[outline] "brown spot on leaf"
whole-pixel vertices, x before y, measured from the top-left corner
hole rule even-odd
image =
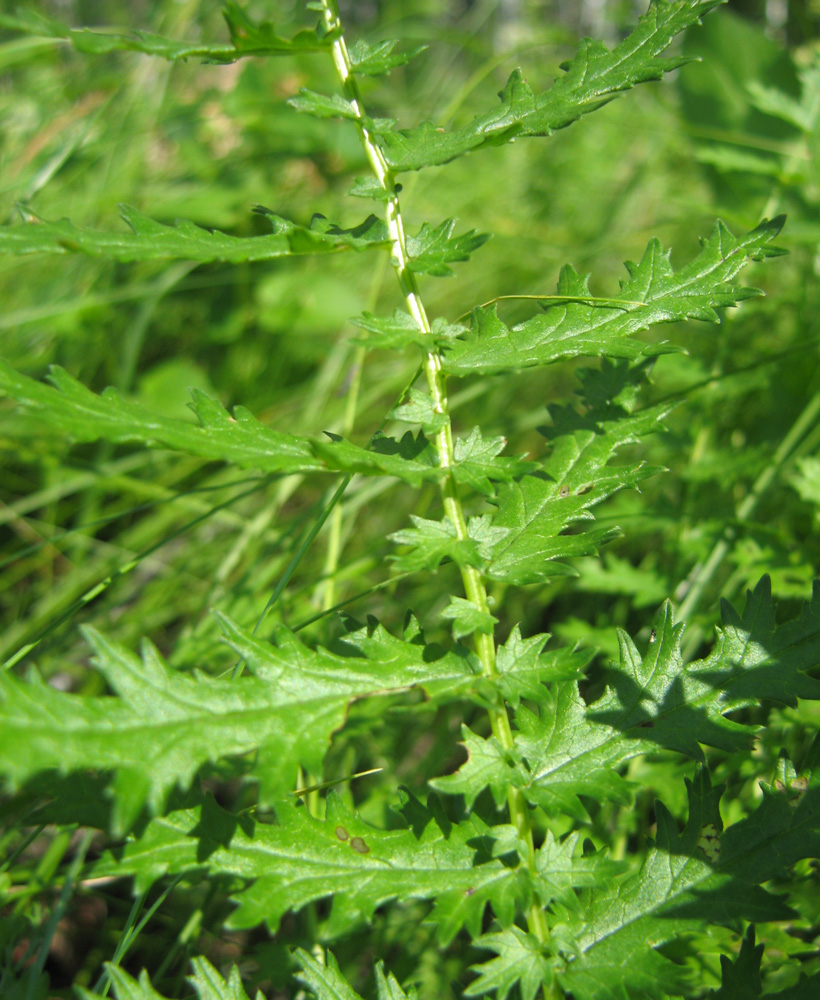
[[[355,851],[361,854],[365,854],[369,853],[370,849],[362,838],[356,836],[351,839],[350,844]]]
[[[349,836],[348,832],[344,826],[339,825],[335,829],[335,834],[337,838],[341,841],[346,841]]]

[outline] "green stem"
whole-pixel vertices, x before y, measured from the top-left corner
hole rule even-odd
[[[750,518],[763,496],[771,486],[782,467],[790,457],[804,435],[820,416],[820,392],[814,394],[777,449],[773,457],[755,481],[747,495],[737,508],[736,521],[741,524]],[[678,617],[683,620],[689,617],[697,606],[705,590],[728,553],[737,533],[736,526],[729,526],[714,547],[706,561],[697,568],[689,589],[678,608]]]
[[[332,44],[332,55],[344,96],[352,105],[358,118],[355,124],[365,153],[373,173],[386,195],[385,219],[391,240],[391,260],[407,310],[421,331],[432,338],[432,328],[420,295],[415,275],[410,269],[402,214],[394,177],[379,145],[367,126],[359,89],[342,31],[336,0],[322,0],[324,27],[337,36]],[[424,354],[424,372],[435,411],[446,419],[434,439],[439,466],[450,471],[455,463],[453,436],[441,355],[434,348]],[[527,846],[527,863],[531,871],[535,872],[535,852],[528,806],[520,790],[511,788],[508,792],[509,817]],[[453,475],[449,473],[441,482],[441,494],[445,513],[461,541],[469,538],[466,518]],[[489,614],[489,603],[483,576],[477,568],[467,566],[460,569],[466,597],[482,612]],[[506,750],[512,750],[514,743],[509,718],[505,708],[488,709],[493,734]],[[476,637],[476,651],[486,676],[497,676],[496,649],[493,636],[481,633]],[[542,909],[534,902],[527,913],[529,929],[543,944],[548,938],[548,930]]]

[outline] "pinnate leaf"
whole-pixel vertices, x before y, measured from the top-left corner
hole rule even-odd
[[[483,245],[489,238],[489,234],[482,234],[472,230],[457,236],[453,235],[456,223],[456,219],[448,219],[436,226],[424,223],[417,235],[408,237],[406,242],[410,269],[417,272],[443,277],[452,275],[453,271],[448,265],[454,262],[462,262],[468,260],[471,253]]]
[[[67,39],[78,51],[89,54],[103,54],[115,51],[132,51],[174,60],[198,58],[221,63],[230,63],[244,56],[270,56],[323,50],[329,48],[334,36],[324,31],[321,25],[314,29],[301,30],[290,38],[281,37],[271,23],[254,21],[242,6],[233,0],[226,0],[223,11],[231,39],[230,43],[183,42],[147,32],[136,31],[128,35],[114,32],[84,29],[71,29],[57,21],[35,12],[26,11],[14,16],[4,15],[1,22],[3,26],[33,34]]]
[[[592,519],[591,508],[621,489],[638,486],[642,481],[661,470],[639,462],[618,466],[608,464],[619,449],[662,427],[661,422],[671,407],[660,406],[629,414],[618,407],[600,404],[582,414],[570,406],[550,408],[553,426],[541,431],[550,438],[551,453],[540,472],[503,485],[499,488],[493,525],[507,530],[505,537],[494,547],[488,574],[495,579],[518,584],[534,583],[556,575],[574,573],[573,569],[557,560],[596,553],[599,546],[621,533],[618,528],[595,529],[567,534],[565,530],[581,521]]]
[[[764,790],[763,801],[754,813],[719,833],[719,854],[710,859],[698,845],[707,824],[719,830],[721,824],[717,804],[722,788],[712,788],[705,770],[701,770],[694,782],[688,783],[690,807],[688,823],[682,833],[662,803],[655,804],[658,830],[656,846],[649,850],[639,871],[608,889],[588,894],[586,908],[555,928],[556,936],[574,940],[574,947],[559,978],[563,988],[581,1000],[614,1000],[623,996],[623,986],[644,991],[647,996],[662,997],[684,987],[683,971],[654,949],[676,935],[712,923],[732,925],[740,919],[764,921],[787,919],[792,913],[781,897],[761,888],[761,883],[785,873],[798,859],[815,856],[820,848],[820,791],[815,783],[795,805],[786,795]]]
[[[479,148],[506,143],[518,136],[548,135],[600,107],[619,93],[641,83],[662,78],[663,74],[689,61],[683,57],[659,58],[674,37],[714,7],[721,0],[659,0],[652,4],[633,32],[610,52],[603,43],[584,39],[572,61],[562,66],[566,73],[546,92],[536,96],[518,69],[511,75],[502,93],[500,106],[477,116],[466,126],[449,132],[428,121],[416,128],[387,133],[380,138],[388,163],[397,172],[445,163]]]
[[[96,769],[115,771],[115,828],[128,829],[144,806],[158,810],[175,784],[187,788],[197,770],[206,762],[255,753],[254,771],[261,779],[263,801],[282,797],[293,787],[299,764],[318,774],[332,733],[343,724],[348,705],[354,698],[432,684],[429,692],[451,697],[470,695],[478,670],[468,657],[413,641],[393,640],[374,622],[364,633],[348,635],[344,655],[304,646],[284,626],[277,631],[275,643],[263,642],[224,618],[226,638],[254,675],[236,680],[178,673],[169,669],[152,646],[145,645],[141,658],[90,630],[87,635],[96,655],[95,663],[117,697],[87,697],[60,693],[33,675],[26,683],[9,672],[0,675],[0,767],[14,785],[42,771]],[[298,707],[300,723],[292,724]]]
[[[785,252],[769,245],[782,228],[784,216],[763,222],[745,237],[735,238],[721,221],[702,244],[702,250],[692,261],[676,272],[670,263],[670,251],[664,251],[656,239],[651,240],[639,264],[627,262],[628,279],[622,281],[618,295],[596,303],[590,293],[587,276],[582,278],[568,265],[562,269],[557,294],[573,301],[546,306],[542,313],[510,328],[498,316],[496,306],[474,309],[470,329],[463,339],[450,344],[443,362],[448,374],[496,373],[553,363],[558,360],[582,355],[630,358],[657,353],[665,348],[632,339],[634,335],[656,324],[691,319],[719,322],[718,308],[733,305],[760,292],[731,282],[748,260],[759,260]]]
[[[93,393],[61,368],[52,366],[49,377],[53,387],[18,373],[0,359],[0,390],[22,404],[39,419],[52,424],[77,442],[106,440],[118,443],[134,443],[177,450],[211,460],[231,462],[241,467],[258,469],[267,472],[302,472],[323,469],[323,463],[315,456],[307,439],[270,429],[262,424],[244,408],[238,406],[232,415],[215,400],[195,389],[191,406],[200,424],[153,414],[139,404],[127,401],[114,388],[108,388],[100,395]]]
[[[341,229],[320,215],[314,215],[309,226],[300,226],[259,206],[255,211],[269,220],[272,231],[269,235],[238,237],[203,228],[187,220],[178,220],[173,226],[158,222],[128,206],[122,205],[119,213],[131,230],[119,232],[84,229],[65,219],[53,222],[39,218],[26,208],[23,213],[26,221],[23,225],[0,226],[0,253],[15,254],[45,253],[62,254],[77,252],[123,261],[139,261],[170,258],[202,262],[223,261],[234,263],[268,260],[288,256],[333,253],[346,249],[364,250],[389,246],[389,234],[383,221],[372,215],[352,229]]]
[[[399,41],[392,39],[386,40],[370,45],[359,39],[350,46],[349,53],[354,72],[361,75],[381,75],[387,73],[392,69],[405,64],[409,62],[427,48],[425,44],[415,45],[398,51],[394,50]]]
[[[618,774],[618,766],[638,755],[664,749],[702,762],[704,745],[731,752],[747,748],[755,730],[725,717],[736,710],[774,694],[778,702],[792,705],[797,697],[820,700],[820,683],[805,672],[820,659],[820,586],[797,620],[774,627],[769,580],[765,577],[748,599],[743,617],[725,606],[724,624],[712,653],[704,660],[684,665],[680,650],[681,624],[675,624],[670,604],[662,607],[654,622],[655,639],[643,658],[628,635],[620,631],[620,664],[612,668],[611,685],[600,700],[587,706],[573,680],[558,681],[545,688],[535,708],[520,704],[515,714],[515,748],[506,751],[493,736],[485,740],[464,728],[468,761],[454,774],[434,780],[434,787],[448,793],[464,795],[469,805],[487,785],[500,806],[510,785],[521,789],[530,801],[550,811],[560,810],[583,820],[586,814],[578,795],[624,802],[629,798],[629,784]]]
[[[406,545],[411,547],[409,551],[394,557],[394,567],[401,572],[416,572],[422,570],[435,570],[444,559],[449,559],[461,566],[470,566],[479,567],[482,563],[482,557],[479,545],[473,538],[460,539],[454,525],[446,517],[439,521],[423,518],[416,515],[410,515],[414,527],[402,529],[389,536],[392,541],[399,545]]]
[[[452,629],[453,637],[458,640],[478,632],[491,635],[498,620],[493,615],[478,608],[472,601],[456,596],[451,596],[449,604],[441,613],[443,618],[452,620],[453,624]]]
[[[469,906],[458,913],[449,910],[448,941],[466,920],[478,927],[489,894],[507,902],[496,911],[502,923],[512,923],[519,894],[526,891],[525,875],[502,864],[480,846],[488,839],[486,826],[476,816],[452,825],[434,803],[427,807],[403,791],[403,825],[399,829],[380,830],[364,822],[334,793],[329,794],[325,819],[319,820],[298,804],[287,801],[277,806],[277,824],[261,824],[231,815],[208,797],[201,806],[177,811],[151,821],[139,838],[131,838],[122,850],[104,856],[94,868],[95,874],[136,874],[138,886],[147,885],[161,875],[197,871],[206,857],[210,875],[235,875],[252,883],[235,897],[240,906],[229,919],[232,927],[252,927],[264,921],[273,931],[287,910],[297,911],[312,901],[334,897],[327,933],[332,936],[348,933],[354,924],[371,918],[376,908],[394,899],[434,899],[459,894]]]
[[[467,437],[456,439],[454,449],[455,463],[452,468],[452,473],[457,482],[470,487],[485,495],[492,496],[495,491],[492,481],[509,482],[516,478],[533,471],[537,468],[537,463],[524,460],[524,456],[508,457],[501,457],[500,453],[506,445],[506,439],[500,436],[485,439],[482,435],[479,427],[474,427]]]
[[[449,324],[439,316],[433,321],[431,334],[420,329],[417,321],[406,311],[397,309],[391,317],[380,317],[366,312],[350,321],[355,325],[366,331],[367,335],[358,337],[357,341],[370,348],[402,349],[412,344],[418,345],[427,351],[465,332],[466,328],[457,324]]]
[[[188,980],[194,988],[199,1000],[250,1000],[244,989],[238,968],[233,966],[228,977],[224,978],[205,957],[192,958],[193,975],[189,976]],[[113,984],[116,1000],[166,1000],[151,987],[147,973],[143,970],[138,981],[132,978],[117,965],[106,963],[106,968]],[[104,1000],[101,995],[80,987],[75,987],[83,1000]],[[257,991],[256,1000],[262,1000],[262,993]]]
[[[501,932],[484,935],[473,941],[476,946],[497,952],[497,957],[478,966],[473,966],[472,971],[478,972],[478,977],[465,991],[466,996],[479,996],[495,990],[498,1000],[504,1000],[515,984],[519,984],[522,1000],[533,1000],[543,983],[551,983],[553,977],[551,969],[552,962],[537,939],[515,926]]]

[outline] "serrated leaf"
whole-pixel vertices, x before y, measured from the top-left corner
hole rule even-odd
[[[341,973],[337,961],[332,953],[328,951],[325,963],[319,963],[308,952],[300,948],[294,951],[294,957],[302,969],[302,973],[298,978],[315,996],[319,1000],[362,1000],[352,988]]]
[[[442,617],[453,621],[452,632],[453,636],[457,641],[476,632],[487,634],[492,634],[498,619],[488,612],[484,612],[476,606],[474,602],[457,596],[451,596],[449,604],[441,613]]]
[[[543,694],[543,685],[571,678],[579,679],[592,656],[592,651],[562,647],[555,650],[546,650],[546,645],[550,638],[549,634],[539,634],[523,639],[519,627],[515,626],[511,631],[506,642],[498,646],[496,656],[497,676],[493,678],[493,683],[499,690],[505,702],[515,708],[523,697],[538,702]]]
[[[313,455],[310,440],[270,429],[262,424],[244,408],[237,407],[232,416],[220,403],[195,389],[191,406],[200,424],[154,414],[138,404],[125,400],[111,387],[99,395],[93,393],[62,369],[55,366],[51,368],[49,377],[53,387],[19,374],[0,359],[0,390],[22,404],[38,418],[49,423],[77,442],[105,440],[117,443],[134,443],[177,450],[210,460],[231,462],[243,468],[252,468],[267,472],[302,472],[320,470],[325,466]]]
[[[426,482],[439,482],[446,473],[439,465],[436,450],[422,432],[415,436],[408,430],[399,440],[380,434],[375,435],[369,448],[363,448],[335,435],[328,435],[330,440],[325,441],[319,440],[313,443],[313,450],[334,468],[344,472],[368,475],[392,475],[417,488]]]
[[[679,67],[689,60],[684,57],[659,58],[674,37],[714,7],[720,0],[661,0],[652,4],[633,32],[610,52],[602,42],[583,40],[574,58],[562,67],[566,73],[548,90],[536,97],[519,70],[514,71],[500,95],[502,105],[476,117],[466,126],[449,132],[428,121],[416,128],[384,134],[379,139],[391,168],[397,172],[441,164],[480,148],[505,143],[518,136],[548,135],[605,104],[619,93],[643,82],[661,79],[663,74]]]
[[[586,854],[578,849],[582,834],[575,832],[559,842],[549,830],[543,843],[535,855],[537,874],[535,885],[536,895],[543,908],[557,901],[571,911],[579,906],[576,890],[582,888],[595,889],[608,884],[628,869],[630,863],[613,859],[604,850]]]
[[[457,236],[453,235],[456,223],[456,219],[449,219],[434,227],[424,222],[417,235],[407,237],[406,243],[410,270],[435,276],[444,277],[452,275],[453,272],[448,263],[467,261],[471,253],[483,245],[489,238],[489,234],[482,234],[472,230]]]
[[[551,984],[554,979],[552,969],[553,963],[543,947],[533,935],[526,933],[515,925],[504,931],[483,935],[473,942],[475,946],[497,952],[497,957],[485,963],[471,967],[479,976],[464,992],[466,996],[478,996],[495,990],[498,1000],[505,1000],[513,986],[518,984],[523,1000],[533,1000],[542,984]]]
[[[763,987],[760,972],[761,959],[764,951],[764,945],[755,945],[755,928],[752,923],[744,934],[737,960],[733,962],[727,955],[720,955],[722,985],[718,990],[711,990],[708,995],[709,1000],[757,1000],[762,995]],[[790,987],[774,992],[765,993],[767,1000],[814,1000],[820,989],[820,973],[808,976],[802,976],[799,982]]]
[[[454,449],[455,462],[452,468],[452,474],[457,482],[470,487],[486,496],[492,496],[496,492],[492,482],[507,482],[537,469],[537,463],[525,460],[524,456],[500,457],[500,453],[506,445],[506,439],[500,436],[484,439],[479,427],[474,427],[467,437],[456,439]]]
[[[518,787],[529,800],[549,812],[562,811],[582,820],[587,817],[578,795],[600,800],[629,801],[629,787],[616,768],[635,756],[664,749],[702,762],[702,744],[731,752],[748,748],[754,729],[726,717],[740,708],[774,696],[779,703],[794,704],[797,697],[820,700],[820,683],[805,672],[820,659],[820,584],[797,620],[774,627],[769,580],[765,577],[749,597],[742,618],[727,605],[723,610],[725,625],[712,652],[706,659],[685,665],[680,652],[681,624],[675,624],[669,603],[654,618],[655,639],[643,658],[628,635],[620,631],[621,663],[612,669],[611,684],[603,698],[587,706],[574,680],[553,682],[540,694],[537,710],[520,704],[515,714],[515,748],[505,751],[493,736],[486,740],[463,729],[468,760],[455,774],[434,780],[434,787],[449,794],[463,794],[469,805],[489,785],[498,804],[503,803],[509,786]]]
[[[370,348],[402,349],[412,344],[417,345],[428,351],[464,333],[466,328],[457,324],[449,324],[439,316],[433,321],[431,334],[420,329],[417,321],[406,311],[397,308],[391,317],[377,316],[367,312],[349,321],[354,325],[368,331],[368,336],[356,338],[356,341]]]
[[[568,264],[562,270],[557,294],[576,301],[546,306],[543,312],[510,328],[498,317],[496,305],[474,309],[470,329],[463,339],[450,344],[442,362],[446,372],[457,375],[477,373],[492,374],[518,369],[551,364],[558,360],[578,356],[606,356],[629,359],[657,353],[659,347],[633,339],[633,335],[657,324],[691,319],[718,322],[717,308],[733,305],[760,292],[730,282],[749,260],[760,260],[784,252],[769,245],[783,226],[784,216],[765,221],[743,238],[735,238],[722,222],[718,222],[696,258],[675,273],[668,254],[655,239],[650,242],[640,264],[626,263],[629,278],[621,283],[619,294],[600,303],[578,301],[591,297],[587,277],[580,278]]]
[[[414,527],[400,530],[388,536],[395,544],[412,546],[410,551],[393,557],[395,568],[400,572],[416,572],[424,569],[435,570],[444,559],[450,559],[458,565],[479,567],[482,563],[482,557],[479,546],[472,538],[460,539],[454,525],[445,517],[440,522],[411,515]]]
[[[360,996],[354,991],[343,977],[336,959],[332,952],[326,952],[326,962],[321,963],[302,948],[294,950],[294,957],[302,969],[302,975],[298,977],[313,993],[318,1000],[361,1000]],[[376,965],[377,1000],[415,1000],[416,994],[413,988],[407,994],[399,985],[392,973],[385,976],[383,962]]]
[[[321,25],[314,29],[301,30],[291,38],[280,37],[270,22],[252,20],[242,6],[233,0],[227,0],[222,9],[231,38],[231,43],[183,42],[147,32],[136,31],[130,35],[102,30],[72,29],[53,19],[27,11],[15,17],[3,15],[3,26],[33,34],[67,39],[78,51],[90,54],[102,54],[114,51],[133,51],[173,60],[200,58],[221,63],[230,63],[244,56],[286,55],[296,52],[320,51],[329,48],[335,36],[324,31]]]
[[[290,99],[286,102],[297,111],[303,113],[308,113],[318,118],[342,118],[352,120],[360,120],[360,116],[353,104],[339,95],[325,95],[301,87],[298,95]]]
[[[375,176],[371,175],[369,176],[356,178],[353,185],[348,191],[349,196],[365,198],[370,198],[382,202],[387,202],[391,196],[391,192],[383,186]]]
[[[765,921],[786,919],[792,913],[780,897],[759,887],[761,883],[782,875],[800,858],[815,856],[820,848],[820,789],[815,785],[795,807],[786,796],[766,792],[757,811],[720,833],[720,858],[710,861],[697,845],[706,819],[720,820],[717,803],[722,788],[712,788],[707,775],[702,769],[694,782],[689,782],[690,817],[682,834],[669,813],[659,802],[655,807],[658,824],[657,846],[649,851],[639,871],[608,889],[589,894],[586,909],[555,930],[556,936],[574,940],[573,952],[558,977],[563,988],[581,1000],[621,1000],[625,987],[657,998],[683,990],[686,972],[654,949],[685,931],[703,927],[706,923],[733,924],[740,919]]]
[[[277,806],[277,825],[262,824],[229,814],[208,797],[202,805],[152,820],[138,839],[130,838],[123,848],[104,856],[94,867],[94,874],[136,874],[138,886],[149,884],[162,874],[196,873],[205,858],[210,876],[233,875],[251,883],[235,897],[239,905],[230,918],[231,927],[248,928],[264,922],[274,931],[287,910],[296,911],[317,900],[333,897],[333,906],[327,927],[329,937],[349,933],[352,925],[371,918],[376,908],[394,899],[436,899],[439,895],[459,893],[473,906],[447,929],[451,938],[476,909],[480,920],[489,889],[502,898],[510,887],[519,892],[523,875],[481,851],[487,828],[476,816],[455,825],[405,792],[404,824],[400,829],[379,830],[351,812],[336,793],[329,794],[325,820],[319,820],[291,800]],[[512,922],[516,899],[501,909],[500,919]]]
[[[223,618],[227,640],[253,673],[238,680],[177,673],[169,669],[152,646],[146,644],[141,657],[89,630],[98,668],[117,697],[87,697],[60,693],[33,676],[25,683],[8,672],[0,676],[0,768],[13,785],[45,770],[103,769],[116,772],[114,828],[128,829],[144,806],[157,810],[175,785],[187,788],[199,767],[209,761],[255,753],[254,770],[261,780],[263,801],[282,797],[293,787],[299,764],[318,774],[332,734],[343,723],[348,706],[354,698],[405,690],[418,684],[430,694],[449,698],[470,695],[479,668],[466,656],[392,638],[374,622],[366,635],[348,635],[344,655],[306,647],[284,627],[277,630],[275,644],[263,641]],[[299,726],[293,725],[294,711],[299,711]]]
[[[359,39],[348,49],[353,70],[356,74],[373,76],[388,73],[394,68],[406,64],[429,47],[424,44],[411,46],[397,52],[393,50],[399,41],[394,39],[386,40],[370,45]]]
[[[421,425],[423,432],[429,437],[433,436],[447,424],[448,420],[447,415],[437,411],[432,397],[427,393],[411,388],[408,392],[404,402],[395,407],[390,411],[389,418],[407,423]]]
[[[566,534],[567,529],[581,521],[592,519],[591,508],[620,489],[636,487],[647,478],[662,470],[639,463],[620,466],[608,465],[618,449],[662,428],[661,421],[669,411],[669,406],[658,406],[630,415],[616,407],[600,405],[582,415],[572,407],[552,407],[553,426],[541,431],[550,438],[551,453],[540,472],[500,486],[496,501],[498,509],[493,519],[493,526],[507,529],[507,535],[494,548],[487,574],[495,579],[518,584],[528,584],[575,571],[557,560],[595,553],[602,544],[621,533],[618,528],[606,528]]]
[[[196,991],[199,1000],[248,1000],[248,996],[244,989],[238,968],[233,966],[227,980],[203,957],[196,957],[191,960],[193,975],[186,977]],[[143,970],[138,981],[134,979],[115,964],[105,962],[105,967],[113,985],[116,1000],[166,1000],[151,987],[147,972]],[[75,985],[78,994],[86,1000],[104,1000],[102,995]],[[256,994],[256,1000],[262,1000],[262,995],[259,990]]]
[[[26,221],[23,225],[0,226],[0,253],[13,254],[47,253],[62,254],[77,252],[126,262],[171,258],[202,262],[223,261],[234,263],[268,260],[286,256],[333,253],[348,249],[360,251],[390,245],[389,233],[383,221],[372,215],[352,229],[341,229],[320,215],[314,215],[309,227],[298,225],[259,206],[256,213],[267,217],[273,231],[270,235],[238,237],[203,228],[187,220],[178,220],[173,226],[158,222],[128,206],[120,205],[120,215],[130,228],[130,232],[99,231],[82,228],[65,219],[53,222],[39,218],[27,209],[23,210]]]
[[[309,114],[319,119],[336,118],[345,119],[359,122],[371,132],[378,133],[392,129],[395,125],[395,119],[373,119],[363,115],[358,111],[354,104],[338,95],[326,95],[304,88],[300,88],[299,94],[286,102],[298,112]]]

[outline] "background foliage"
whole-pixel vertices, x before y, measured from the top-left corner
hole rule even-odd
[[[422,278],[428,310],[453,320],[494,296],[551,292],[563,263],[594,273],[595,294],[615,295],[624,259],[638,260],[653,235],[683,264],[719,215],[739,234],[784,211],[789,257],[743,275],[768,296],[727,312],[719,328],[689,322],[662,332],[689,353],[659,356],[642,399],[671,410],[662,433],[640,444],[640,458],[670,470],[616,496],[596,511],[599,525],[624,529],[601,556],[576,559],[577,574],[525,589],[496,585],[498,634],[552,632],[565,646],[580,641],[593,655],[583,694],[589,702],[601,693],[618,650],[617,626],[647,644],[656,607],[669,596],[689,623],[683,648],[691,658],[709,649],[720,595],[742,608],[744,592],[768,573],[781,621],[796,616],[817,574],[820,499],[817,251],[820,240],[820,67],[814,6],[792,3],[779,23],[768,23],[752,5],[714,12],[679,44],[701,58],[664,83],[640,88],[544,143],[527,139],[404,178],[403,204],[411,230],[446,215],[493,238],[448,278]],[[174,669],[219,677],[237,661],[214,610],[251,629],[332,491],[331,480],[248,472],[191,456],[104,442],[70,443],[31,414],[5,404],[0,412],[2,569],[0,659],[32,659],[51,686],[92,696],[107,690],[79,624],[132,651],[147,637]],[[306,227],[317,210],[345,227],[359,223],[370,207],[344,195],[366,166],[353,129],[296,114],[285,102],[303,87],[336,92],[330,60],[308,54],[219,65],[161,62],[125,52],[89,57],[61,43],[8,30],[2,43],[0,202],[4,223],[16,221],[16,201],[49,220],[66,216],[92,229],[113,229],[119,202],[168,223],[178,216],[247,237],[269,231],[254,203]],[[273,431],[342,433],[364,447],[414,373],[408,357],[375,348],[362,366],[350,317],[363,311],[389,315],[399,303],[386,259],[345,254],[251,263],[119,262],[87,256],[0,258],[3,356],[14,369],[39,378],[56,363],[97,393],[108,385],[163,416],[185,418],[192,388],[248,410]],[[73,886],[83,860],[104,850],[103,835],[83,839],[85,828],[124,830],[139,814],[111,816],[105,778],[74,773],[76,816],[50,815],[53,773],[26,783],[3,798],[3,986],[12,996],[70,996],[72,984],[98,989],[103,961],[113,958],[128,972],[146,968],[163,996],[186,996],[187,956],[204,955],[218,967],[238,963],[248,992],[293,990],[287,948],[332,938],[341,968],[358,991],[372,996],[375,955],[426,995],[446,995],[478,953],[462,933],[442,952],[422,901],[379,907],[369,928],[358,910],[312,903],[270,933],[249,915],[225,929],[239,875],[229,867],[214,881],[143,880],[136,902],[122,880]],[[534,90],[546,88],[581,33],[594,32],[613,44],[637,15],[633,4],[418,3],[350,3],[342,12],[352,34],[430,45],[411,63],[365,85],[369,109],[407,121],[467,122],[521,63]],[[339,603],[358,618],[371,614],[399,635],[407,607],[416,611],[430,640],[450,644],[444,608],[458,586],[455,566],[405,577],[387,559],[410,514],[432,518],[439,502],[435,482],[414,493],[390,478],[354,478],[341,501],[337,535],[325,531],[308,550],[261,629],[266,639],[283,623],[308,643],[338,648],[343,626],[324,610]],[[422,794],[429,780],[453,770],[460,722],[482,727],[480,711],[427,693],[353,703],[324,767],[328,780],[371,766],[383,772],[342,787],[338,807],[389,830],[400,795]],[[572,362],[505,380],[478,375],[458,381],[450,406],[458,426],[508,438],[512,455],[538,451],[546,403],[570,404],[588,361]],[[820,718],[816,701],[745,710],[738,722],[769,721],[753,755],[726,747],[707,752],[713,783],[727,783],[723,819],[741,822],[759,806],[759,780],[773,782],[781,752],[804,761]],[[585,798],[584,835],[621,858],[656,831],[655,794],[681,823],[688,809],[683,777],[696,781],[694,764],[659,754],[630,761],[624,775],[641,786],[634,805]],[[786,989],[819,969],[817,868],[809,855],[784,875],[797,917],[761,925],[764,991]],[[225,38],[218,3],[43,4],[40,12],[79,25],[137,27],[179,38]],[[719,959],[692,934],[669,946],[675,960],[697,972],[703,991],[722,986]],[[203,779],[221,806],[240,816],[256,794],[223,761]],[[730,962],[754,966],[754,938],[712,929]],[[301,5],[277,4],[276,25],[289,35]],[[507,324],[532,314],[530,303],[500,303]],[[558,817],[550,834],[564,836],[577,821]],[[489,821],[494,805],[487,794],[475,813]],[[320,974],[304,956],[305,980]]]

